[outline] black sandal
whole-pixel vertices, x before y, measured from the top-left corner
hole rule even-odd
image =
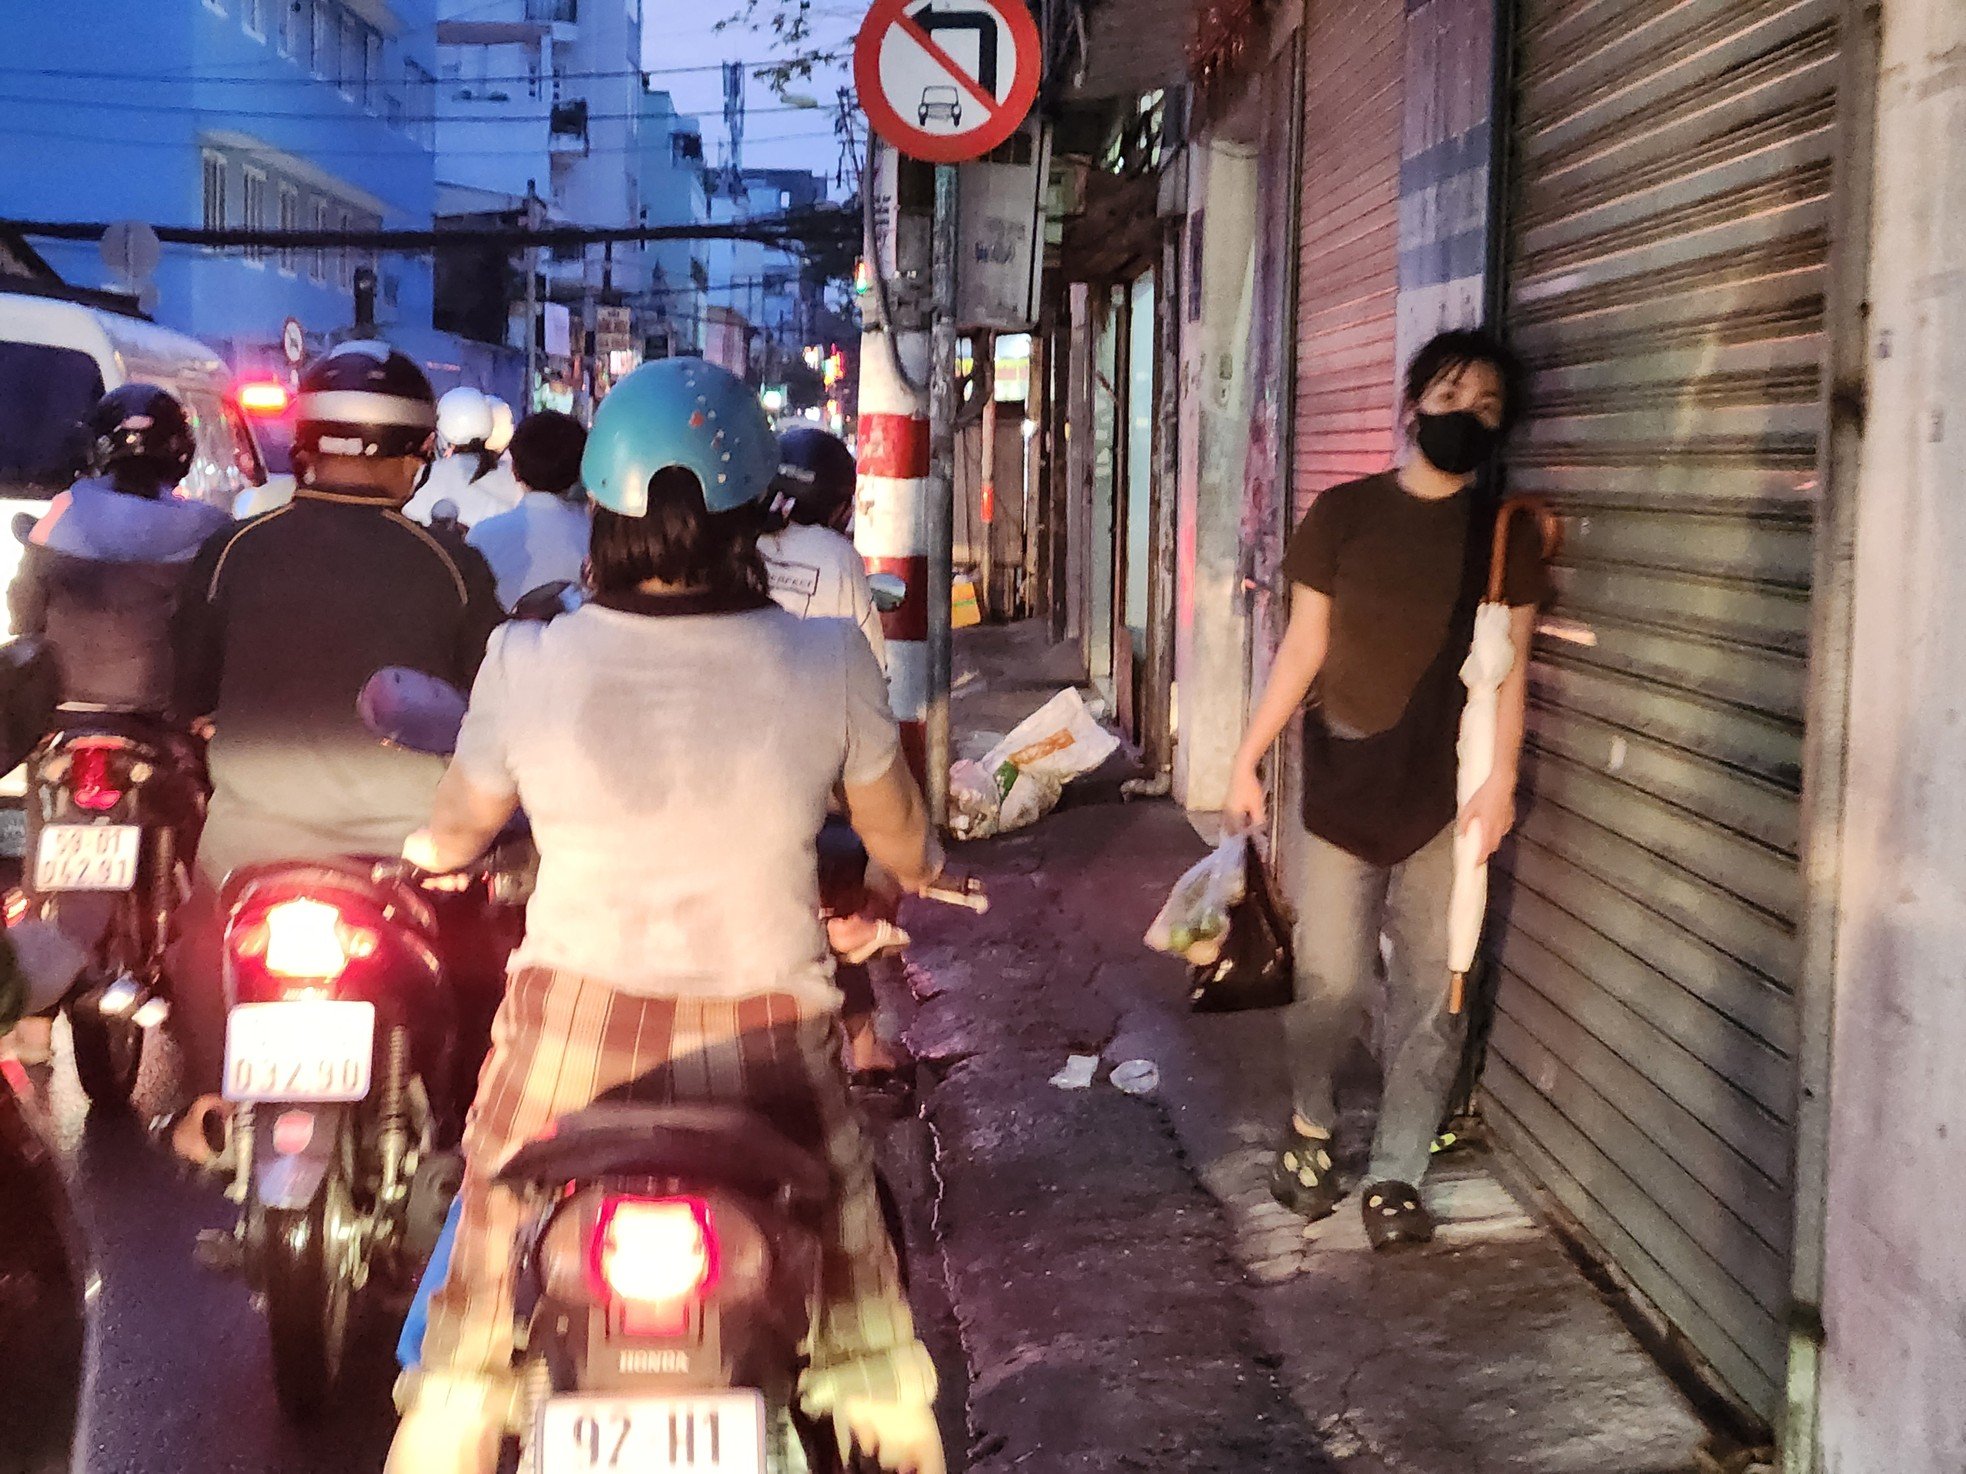
[[[1335,1174],[1331,1139],[1301,1132],[1293,1121],[1288,1125],[1270,1176],[1270,1192],[1277,1203],[1313,1223],[1331,1215],[1345,1194]]]
[[[1422,1244],[1432,1241],[1435,1231],[1435,1218],[1424,1205],[1416,1188],[1408,1184],[1395,1181],[1383,1181],[1368,1187],[1361,1200],[1361,1210],[1367,1236],[1375,1250],[1406,1244]]]

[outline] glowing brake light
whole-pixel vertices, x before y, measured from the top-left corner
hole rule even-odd
[[[605,1200],[594,1228],[593,1261],[600,1280],[613,1297],[660,1314],[666,1310],[687,1324],[687,1302],[706,1294],[716,1279],[717,1243],[707,1203],[693,1198],[654,1199],[618,1197]],[[672,1329],[667,1325],[650,1329]]]
[[[290,404],[290,396],[285,386],[276,381],[248,381],[237,388],[236,397],[239,406],[248,413],[270,417],[284,414]]]
[[[345,923],[335,906],[314,900],[294,899],[273,904],[259,922],[243,930],[234,941],[234,951],[242,957],[262,959],[267,973],[280,978],[330,981],[340,977],[350,963],[374,955],[378,940],[374,931]]]
[[[93,812],[105,812],[114,808],[123,798],[124,790],[115,772],[112,750],[105,747],[77,747],[71,755],[67,780],[69,795],[77,807]]]

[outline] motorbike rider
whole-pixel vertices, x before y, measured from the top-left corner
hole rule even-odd
[[[785,432],[779,439],[779,470],[773,498],[770,530],[759,539],[759,550],[766,563],[773,599],[799,617],[845,618],[859,627],[883,672],[887,666],[881,619],[874,605],[863,560],[845,532],[853,516],[858,469],[852,452],[841,439],[817,427],[799,426]]]
[[[638,368],[603,400],[584,455],[584,479],[594,503],[589,604],[548,623],[511,622],[494,637],[427,831],[411,837],[405,857],[436,871],[467,864],[523,802],[540,855],[540,871],[468,1129],[459,1225],[445,1281],[432,1299],[421,1367],[406,1374],[390,1474],[489,1473],[513,1405],[512,1251],[520,1204],[492,1178],[509,1151],[596,1098],[751,1103],[828,1157],[837,1189],[801,1403],[889,1470],[941,1474],[945,1464],[932,1412],[935,1372],[914,1328],[877,1201],[868,1151],[845,1097],[836,1037],[838,1001],[819,915],[815,838],[836,787],[870,852],[912,889],[930,885],[943,864],[866,643],[842,621],[796,621],[768,600],[754,505],[772,481],[777,456],[755,392],[703,360],[674,358]]]
[[[439,456],[429,464],[403,512],[408,518],[427,526],[436,518],[442,502],[453,504],[457,521],[467,529],[518,504],[522,493],[509,466],[490,444],[497,429],[491,401],[480,389],[461,385],[446,392],[437,403],[436,426]]]
[[[223,922],[218,887],[237,867],[274,861],[394,853],[424,818],[444,765],[433,757],[378,745],[357,715],[357,695],[374,670],[406,665],[466,684],[474,677],[490,632],[502,618],[488,567],[453,529],[420,527],[401,512],[430,453],[437,408],[428,381],[413,361],[378,340],[352,340],[307,366],[298,385],[294,455],[299,483],[290,504],[211,539],[199,554],[177,628],[181,707],[215,722],[209,757],[213,790],[185,932],[185,964],[176,970],[190,1089],[217,1090],[224,1025],[218,961]],[[223,1144],[223,1112],[216,1096],[201,1094],[175,1124],[173,1145],[192,1161],[207,1162]]]
[[[231,521],[223,509],[172,494],[192,466],[196,443],[187,410],[168,390],[152,384],[131,382],[105,394],[86,419],[91,470],[55,499],[30,533],[8,598],[17,635],[44,637],[56,665],[60,700],[127,723],[177,757],[186,784],[195,783],[199,762],[193,741],[165,718],[173,696],[171,625],[193,557],[208,538]],[[70,980],[84,960],[92,928],[83,906],[70,908],[64,920],[76,948],[58,952]],[[37,1018],[23,1022],[16,1046],[29,1061],[44,1056],[49,1020]]]
[[[497,581],[499,599],[509,611],[527,594],[552,583],[578,583],[587,553],[589,522],[578,480],[587,433],[571,415],[540,410],[521,422],[510,443],[513,472],[524,493],[519,506],[475,524],[468,540],[485,557]]]

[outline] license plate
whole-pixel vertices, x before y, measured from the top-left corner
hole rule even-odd
[[[540,1474],[594,1474],[604,1470],[625,1474],[763,1474],[766,1469],[765,1409],[763,1396],[754,1390],[664,1397],[565,1396],[548,1399],[541,1408],[536,1427],[535,1462]]]
[[[369,1091],[375,1023],[375,1005],[363,1001],[301,1000],[237,1005],[227,1016],[224,1095],[230,1101],[350,1102],[363,1099]]]
[[[136,883],[142,828],[134,825],[50,824],[41,829],[34,868],[34,890],[44,893],[63,891],[129,891]]]

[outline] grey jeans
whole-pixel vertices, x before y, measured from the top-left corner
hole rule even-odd
[[[1309,837],[1301,906],[1294,939],[1298,1001],[1286,1014],[1295,1112],[1329,1133],[1337,1123],[1333,1075],[1356,1036],[1379,972],[1381,934],[1390,942],[1379,1042],[1384,1092],[1367,1180],[1418,1184],[1429,1163],[1432,1142],[1459,1064],[1464,1017],[1449,1013],[1448,916],[1453,856],[1452,825],[1409,859],[1390,868],[1373,865],[1315,836]]]

